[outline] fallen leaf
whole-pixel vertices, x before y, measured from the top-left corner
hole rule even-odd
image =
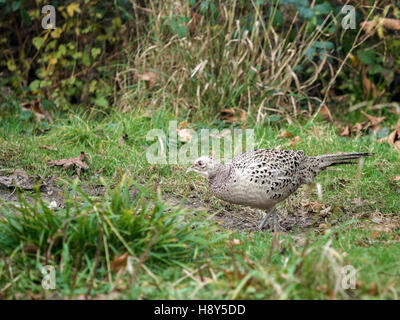
[[[397,132],[396,130],[391,133],[391,134],[386,137],[384,137],[378,140],[379,143],[381,143],[385,141],[390,145],[394,144],[395,140],[396,140]]]
[[[232,244],[235,245],[240,245],[241,243],[239,239],[233,239]]]
[[[355,127],[355,128],[358,132],[362,131],[365,127],[365,123],[363,122],[358,122],[360,123],[356,123],[354,127]]]
[[[49,120],[47,121],[52,122],[52,119],[49,113],[44,110],[41,99],[40,100],[39,98],[34,101],[28,101],[21,103],[22,110],[25,110],[31,112],[34,116],[36,121],[39,122],[44,119]]]
[[[294,138],[290,140],[289,145],[291,147],[292,147],[297,144],[301,141],[301,138],[298,136],[294,137]]]
[[[83,162],[86,158],[87,157],[85,153],[81,152],[79,156],[74,158],[63,159],[51,161],[50,160],[47,164],[51,166],[63,166],[63,168],[67,169],[72,167],[76,167],[78,176],[80,175],[82,169],[83,170],[88,170],[89,166],[84,162]]]
[[[372,96],[375,97],[376,95],[376,87],[374,83],[367,77],[366,68],[363,68],[362,79],[364,94],[367,95],[371,92]]]
[[[350,136],[351,130],[351,126],[349,125],[348,124],[342,132],[341,132],[340,136],[345,137]]]
[[[40,148],[45,149],[51,151],[57,151],[59,150],[55,147],[48,145],[41,145]]]
[[[126,267],[127,263],[128,253],[125,253],[120,256],[118,256],[116,255],[113,260],[110,264],[111,269],[115,272],[117,272],[124,267]]]
[[[32,254],[36,254],[37,250],[38,252],[38,248],[35,244],[31,243],[29,243],[21,249],[24,250],[22,251]]]
[[[327,121],[332,122],[333,120],[333,118],[329,109],[326,105],[327,104],[323,104],[321,108],[319,114],[320,112],[320,114],[323,118],[324,119]]]
[[[386,137],[379,139],[378,142],[381,143],[386,141],[389,145],[393,145],[396,150],[400,151],[400,120],[399,120],[396,125],[396,127],[394,131],[389,135]]]
[[[369,237],[369,239],[373,239],[380,238],[381,234],[380,232],[374,231],[374,233],[373,231]]]
[[[400,181],[400,176],[396,176],[394,179],[394,181]]]
[[[186,120],[181,121],[178,125],[178,129],[183,129],[187,128],[188,124]]]
[[[364,116],[368,118],[368,119],[374,127],[375,126],[377,125],[386,119],[386,117],[375,117],[370,115],[363,111],[360,112],[364,115]]]
[[[281,132],[277,137],[277,139],[288,138],[292,138],[293,136],[293,134],[288,131],[285,130]]]
[[[220,113],[219,118],[224,121],[228,123],[235,123],[239,121],[245,121],[246,119],[246,113],[243,109],[231,108],[225,108],[220,111]]]
[[[138,73],[137,72],[137,76],[138,80],[147,82],[149,88],[153,87],[156,83],[157,79],[157,75],[155,72],[151,71],[148,71],[142,74]]]

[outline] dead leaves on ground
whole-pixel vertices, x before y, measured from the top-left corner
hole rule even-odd
[[[323,104],[320,109],[319,113],[325,121],[332,122],[333,120],[332,114],[331,113],[329,109],[326,104]]]
[[[242,122],[246,121],[246,111],[242,109],[236,108],[225,108],[220,111],[219,117],[220,119],[221,120],[227,123],[235,123]]]
[[[292,147],[298,144],[301,140],[302,139],[298,136],[295,136],[290,132],[286,130],[284,130],[279,133],[281,134],[278,134],[277,139],[284,139],[282,138],[288,139],[292,138],[289,142],[289,146]]]
[[[396,125],[395,129],[391,134],[386,137],[382,138],[378,140],[379,143],[386,142],[391,146],[392,146],[398,151],[400,151],[400,119],[399,119]]]
[[[51,161],[50,160],[47,164],[51,166],[61,166],[66,169],[76,167],[77,172],[78,176],[79,176],[82,170],[88,170],[89,166],[84,162],[83,162],[87,157],[87,155],[83,152],[81,152],[79,156],[74,158],[63,159]]]
[[[113,260],[110,264],[111,269],[116,273],[121,269],[126,267],[127,263],[128,255],[128,253],[125,253],[121,255],[120,256],[116,255]]]
[[[144,81],[147,85],[150,88],[154,86],[157,82],[158,78],[157,74],[154,72],[149,70],[143,73],[136,72],[136,78],[140,81]]]
[[[353,133],[359,133],[371,129],[376,133],[383,129],[381,125],[384,120],[386,120],[386,116],[380,117],[373,116],[363,111],[360,112],[369,120],[367,121],[358,123],[354,125],[346,125],[342,130],[339,136],[345,137],[349,137]],[[400,151],[400,121],[399,119],[394,130],[387,136],[379,139],[377,143],[387,142],[391,146],[392,146],[398,151]]]
[[[30,112],[34,117],[37,122],[39,122],[42,120],[46,120],[51,123],[52,119],[49,113],[46,111],[44,109],[41,99],[40,100],[39,98],[34,101],[28,101],[21,103],[22,110]]]

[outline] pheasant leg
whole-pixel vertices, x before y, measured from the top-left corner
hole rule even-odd
[[[271,215],[272,212],[271,211],[267,211],[266,214],[259,225],[259,229],[262,230],[267,221]]]
[[[263,226],[264,227],[271,215],[272,213],[273,219],[273,228],[274,232],[277,232],[278,230],[282,230],[282,228],[279,224],[277,217],[277,214],[276,209],[272,209],[274,210],[267,212],[265,216],[259,225],[259,229],[262,230]]]

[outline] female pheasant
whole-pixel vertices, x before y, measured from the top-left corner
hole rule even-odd
[[[232,203],[265,210],[267,213],[258,228],[262,229],[272,213],[275,233],[277,229],[276,205],[292,194],[303,184],[309,184],[313,182],[316,175],[330,166],[344,164],[354,164],[352,160],[367,156],[372,156],[374,153],[362,152],[357,152],[338,154],[330,154],[307,157],[303,151],[287,150],[260,149],[240,154],[224,164],[208,156],[199,157],[186,171],[194,171],[208,178],[209,185],[212,192],[219,199]]]

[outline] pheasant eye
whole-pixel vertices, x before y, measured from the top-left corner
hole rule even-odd
[[[199,161],[198,164],[199,166],[203,166],[203,162],[201,161]]]

